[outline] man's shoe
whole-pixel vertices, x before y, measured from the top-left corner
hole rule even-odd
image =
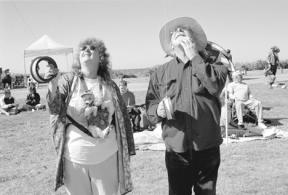
[[[241,130],[246,130],[245,126],[242,124],[240,125],[238,125],[238,129]]]
[[[264,123],[260,122],[259,124],[258,122],[258,127],[262,129],[266,129],[267,127]]]

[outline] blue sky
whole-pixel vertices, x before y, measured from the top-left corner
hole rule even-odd
[[[204,29],[209,40],[216,42],[225,48],[231,48],[234,62],[248,62],[266,58],[269,49],[273,44],[281,48],[280,59],[287,59],[288,47],[288,29],[287,24],[288,14],[286,10],[288,3],[284,0],[265,1],[261,0],[177,0],[122,0],[66,1],[45,1],[41,0],[29,1],[0,1],[0,67],[10,68],[12,72],[24,72],[24,59],[23,55],[24,49],[43,35],[46,34],[56,41],[67,46],[76,47],[79,41],[87,37],[96,37],[102,39],[105,43],[111,56],[112,69],[143,68],[161,64],[167,61],[160,46],[158,35],[161,28],[167,21],[177,17],[187,16],[195,18]],[[58,64],[66,64],[64,57],[56,57]],[[26,59],[26,68],[28,68],[31,59]],[[68,59],[69,65],[72,60]],[[63,65],[63,69],[68,67]]]

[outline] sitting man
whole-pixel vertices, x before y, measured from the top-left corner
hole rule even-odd
[[[35,85],[31,85],[29,88],[29,93],[26,98],[26,104],[22,106],[24,107],[22,109],[26,111],[31,111],[44,109],[43,110],[47,109],[46,108],[46,106],[41,104],[40,103],[40,95],[36,92],[36,88]]]
[[[239,71],[235,71],[233,74],[233,82],[228,84],[228,86],[229,98],[230,98],[235,101],[235,105],[238,122],[238,128],[241,129],[245,129],[243,122],[243,112],[244,106],[247,106],[249,110],[250,109],[254,111],[257,117],[258,123],[258,127],[261,128],[266,128],[266,126],[263,122],[262,111],[262,105],[260,101],[253,98],[249,87],[246,83],[242,82],[242,75]]]
[[[15,103],[15,101],[14,97],[11,96],[11,92],[9,88],[5,88],[7,89],[4,89],[4,96],[1,97],[0,102],[0,112],[4,114],[9,116],[10,115],[16,114],[19,113],[18,106],[19,105]]]

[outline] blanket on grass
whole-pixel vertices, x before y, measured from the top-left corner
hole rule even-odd
[[[153,150],[158,151],[165,150],[166,148],[161,136],[162,132],[161,125],[157,124],[155,129],[152,131],[145,131],[134,133],[134,139],[137,151],[138,150]],[[284,131],[279,129],[275,127],[270,127],[268,128],[263,130],[261,134],[262,135],[258,135],[249,137],[237,137],[229,136],[228,139],[228,143],[235,143],[251,141],[256,140],[260,140],[278,138],[288,138],[288,131]],[[226,141],[224,137],[224,139],[224,144]]]

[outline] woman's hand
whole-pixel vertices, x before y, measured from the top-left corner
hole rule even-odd
[[[115,110],[113,103],[111,100],[106,100],[108,101],[104,101],[101,106],[103,110],[104,109],[107,108],[107,109],[109,113],[109,120],[108,118],[109,122],[110,123],[111,123],[113,114],[114,114]]]
[[[55,77],[49,82],[48,87],[48,88],[52,93],[53,94],[55,93],[57,88],[58,82],[58,81],[60,77],[59,69],[54,67],[52,64],[48,64],[47,67],[49,68],[48,72],[46,72],[44,77],[47,79],[48,78],[50,78],[56,75],[56,77]]]

